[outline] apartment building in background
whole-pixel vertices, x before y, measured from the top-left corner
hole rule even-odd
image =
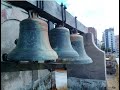
[[[94,41],[97,46],[97,32],[95,28],[93,27],[88,27],[88,33],[92,33],[94,37]]]
[[[114,28],[108,28],[110,29],[105,29],[105,31],[103,33],[103,40],[105,48],[108,49],[108,48],[111,49],[111,52],[115,52],[116,51],[115,42],[114,32]]]

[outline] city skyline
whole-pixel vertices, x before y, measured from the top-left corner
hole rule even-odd
[[[119,0],[98,0],[100,1],[96,0],[55,0],[60,4],[62,1],[67,7],[67,11],[71,13],[73,16],[77,16],[77,20],[78,20],[87,27],[94,27],[97,31],[97,39],[101,41],[102,39],[102,34],[105,30],[106,29],[110,28],[114,28],[114,33],[115,35],[119,35]]]

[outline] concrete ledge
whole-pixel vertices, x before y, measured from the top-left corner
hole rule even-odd
[[[72,77],[69,77],[68,80],[68,89],[71,90],[106,90],[106,85],[107,87],[106,82],[105,80],[101,80],[89,79],[84,79]]]

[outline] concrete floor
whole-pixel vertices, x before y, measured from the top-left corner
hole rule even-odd
[[[107,75],[107,80],[108,90],[119,90],[119,83],[117,79],[116,75]]]
[[[55,74],[56,72],[56,78],[57,80],[56,79],[57,83],[56,81],[57,90],[67,90],[67,74],[65,70],[56,70]],[[107,75],[107,80],[108,90],[119,90],[119,83],[117,79],[118,79],[116,75]]]

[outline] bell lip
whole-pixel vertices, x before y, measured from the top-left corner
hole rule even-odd
[[[90,60],[88,61],[87,59],[86,61],[84,60],[82,61],[73,61],[72,64],[90,64],[94,62]]]
[[[60,50],[58,50],[52,49],[55,50],[58,56],[58,59],[79,59],[79,55],[77,51],[73,49],[73,47],[70,49],[73,51],[69,51],[68,48],[66,51],[62,51],[66,49]],[[66,55],[67,52],[68,55]]]
[[[86,62],[74,61],[64,61],[62,62],[52,62],[49,64],[92,64],[93,61]]]
[[[93,63],[93,60],[89,57],[86,59],[78,59],[75,61],[75,63],[82,64],[89,64]],[[80,57],[79,56],[79,58],[80,58]],[[74,63],[74,62],[73,62],[73,63]]]
[[[57,62],[57,60],[52,63],[53,64],[89,64],[93,63],[93,60],[92,59],[88,59],[78,60],[80,59],[74,60],[75,59],[71,60],[69,59],[63,60],[65,59],[59,59]]]
[[[31,61],[36,62],[34,61],[42,62],[42,63],[46,61],[53,61],[54,60],[55,62],[58,57],[57,55],[57,57],[53,55],[53,57],[51,58],[46,58],[46,59],[42,57],[38,57],[30,58],[22,57],[20,58],[14,57],[13,58],[14,54],[12,55],[9,53],[7,57],[8,61],[15,61],[13,62],[21,61],[26,62],[26,61],[30,62],[28,61],[33,62]]]
[[[45,59],[47,60],[43,59],[39,60],[41,59],[32,59],[34,60],[30,59],[11,59],[9,57],[7,61],[12,62],[32,62],[45,63],[45,61],[51,61],[50,64],[53,60],[55,63],[56,59],[47,59],[49,60]]]

